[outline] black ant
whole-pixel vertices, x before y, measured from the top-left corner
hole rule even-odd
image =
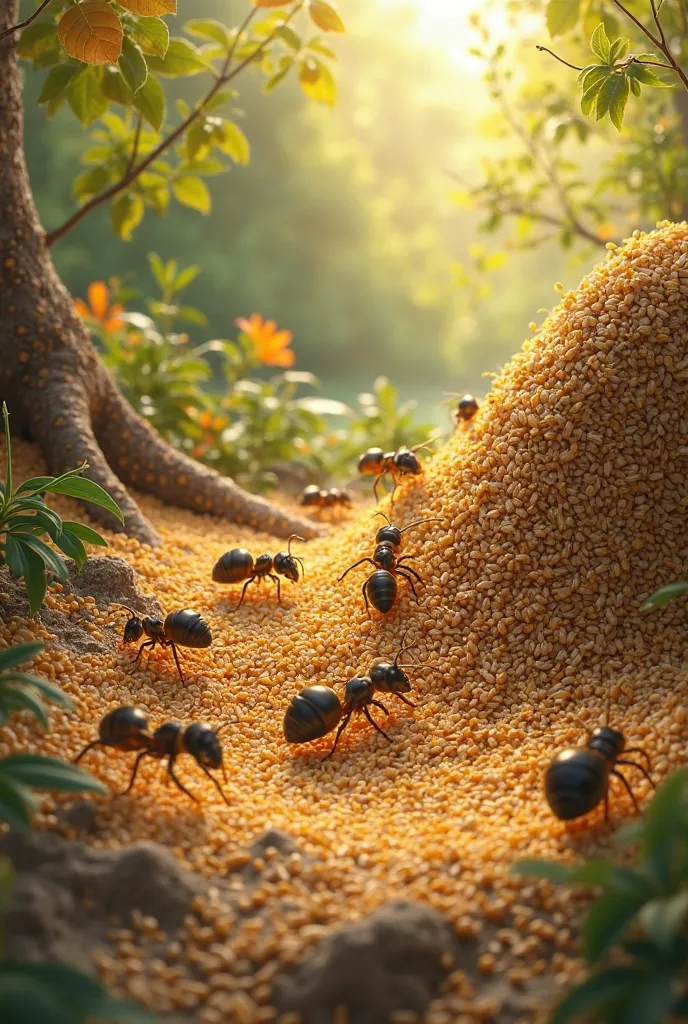
[[[113,607],[120,607],[127,611],[131,617],[125,625],[122,640],[123,644],[138,642],[144,634],[148,639],[140,647],[134,662],[136,664],[145,648],[153,648],[158,645],[171,648],[181,681],[185,682],[177,652],[177,646],[198,649],[210,647],[212,640],[212,634],[206,621],[197,613],[188,609],[170,612],[164,620],[148,616],[141,618],[138,613],[123,605],[117,604]]]
[[[402,530],[392,525],[385,515],[388,525],[379,529],[376,536],[376,545],[372,557],[364,557],[347,569],[336,582],[340,583],[351,570],[365,563],[371,563],[376,569],[364,583],[362,587],[366,610],[370,616],[369,603],[379,612],[386,614],[390,611],[396,600],[398,589],[396,577],[400,576],[408,582],[417,602],[418,598],[413,579],[422,584],[422,578],[414,568],[400,564],[417,556],[404,556],[398,558],[395,548],[400,548]],[[429,521],[439,521],[434,519],[424,519],[411,523],[407,529]],[[379,540],[381,536],[388,539]]]
[[[388,693],[398,697],[402,702],[411,707],[416,706],[403,695],[412,689],[404,669],[412,666],[398,664],[401,654],[418,646],[414,644],[404,646],[409,629],[402,638],[402,645],[392,663],[376,663],[366,676],[355,677],[347,681],[343,704],[332,688],[320,685],[303,688],[292,700],[285,715],[283,726],[285,738],[289,743],[299,743],[310,742],[327,734],[339,726],[332,749],[322,760],[328,760],[335,751],[340,738],[354,713],[362,712],[371,724],[387,741],[392,742],[390,738],[371,716],[370,706],[379,707],[385,715],[389,714],[387,708],[374,697],[377,692]]]
[[[379,500],[377,489],[379,482],[388,472],[391,476],[393,481],[393,488],[391,498],[392,504],[398,484],[397,478],[412,475],[416,476],[422,474],[422,466],[415,452],[421,449],[426,449],[436,438],[428,442],[419,444],[410,449],[404,445],[395,451],[386,453],[380,448],[373,447],[369,449],[358,459],[358,472],[363,475],[376,476],[373,489],[376,500]]]
[[[470,423],[476,415],[479,409],[479,404],[476,398],[472,395],[468,393],[459,398],[452,412],[452,418],[456,426],[464,425]],[[458,398],[459,396],[455,394],[447,395],[448,398]]]
[[[567,821],[577,819],[595,809],[604,798],[605,820],[608,821],[609,787],[612,775],[620,778],[633,802],[636,812],[640,813],[639,805],[626,778],[615,766],[620,765],[636,767],[655,789],[655,784],[647,770],[635,761],[622,758],[622,754],[636,753],[646,758],[648,769],[652,768],[649,756],[639,747],[625,748],[625,738],[622,732],[609,726],[609,705],[608,701],[605,725],[594,729],[588,736],[586,746],[572,747],[561,750],[550,763],[546,770],[544,780],[544,793],[549,807],[558,819]]]
[[[185,728],[180,722],[166,722],[151,735],[148,730],[148,722],[145,714],[141,709],[130,706],[120,706],[104,716],[99,724],[99,737],[87,745],[73,761],[77,764],[87,752],[96,746],[111,747],[120,751],[140,751],[135,761],[128,786],[120,795],[126,795],[133,787],[140,763],[144,757],[168,758],[167,772],[180,790],[197,803],[197,798],[185,788],[172,769],[179,754],[186,753],[192,757],[217,789],[225,803],[229,802],[217,780],[211,775],[209,769],[222,768],[224,780],[227,781],[221,746],[218,735],[222,728],[214,729],[204,723],[192,723]]]
[[[352,501],[351,497],[347,492],[335,487],[328,490],[321,489],[316,485],[310,485],[303,489],[300,503],[302,507],[309,507],[320,510],[326,510],[336,508],[341,508],[348,509],[352,507]]]
[[[281,603],[281,593],[279,575],[283,576],[295,583],[299,581],[299,565],[301,569],[301,577],[306,576],[302,560],[291,553],[291,544],[294,539],[304,541],[305,539],[297,535],[290,535],[287,552],[278,552],[274,557],[268,554],[263,554],[254,559],[251,553],[245,548],[233,549],[223,555],[216,563],[212,571],[212,579],[219,583],[235,583],[245,581],[239,602],[235,610],[240,608],[249,584],[268,578],[276,583],[278,602]]]

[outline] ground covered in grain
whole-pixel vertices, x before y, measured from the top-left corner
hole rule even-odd
[[[609,825],[599,812],[568,826],[553,819],[542,797],[541,774],[552,754],[601,722],[611,693],[611,722],[650,755],[657,780],[687,760],[686,606],[676,602],[661,613],[642,614],[641,603],[659,584],[686,577],[688,412],[688,225],[666,225],[615,250],[560,305],[504,371],[471,429],[462,431],[428,463],[423,479],[402,486],[392,517],[400,525],[423,515],[442,519],[406,534],[405,550],[426,582],[415,604],[405,586],[390,616],[367,619],[360,590],[364,568],[335,584],[345,567],[371,551],[376,522],[368,507],[325,537],[302,546],[307,578],[297,586],[284,582],[281,608],[269,583],[251,587],[241,611],[232,612],[240,590],[212,584],[209,573],[217,557],[234,545],[275,552],[282,544],[225,523],[140,500],[165,542],[156,552],[123,537],[111,537],[111,550],[136,570],[139,586],[167,611],[189,606],[205,615],[214,631],[212,649],[185,653],[186,685],[178,680],[170,654],[160,652],[133,668],[131,650],[114,648],[110,641],[125,619],[85,596],[52,591],[48,609],[91,631],[95,650],[61,648],[40,620],[4,616],[0,644],[42,637],[49,643],[35,668],[64,687],[77,704],[74,714],[53,713],[53,732],[40,740],[29,723],[15,722],[8,747],[71,757],[94,736],[100,716],[119,703],[137,703],[155,726],[169,717],[223,723],[229,809],[188,757],[179,762],[179,775],[201,802],[197,807],[166,782],[161,764],[145,761],[134,792],[122,799],[100,799],[90,845],[115,849],[144,838],[163,843],[187,868],[221,880],[251,860],[246,848],[269,827],[293,837],[293,850],[255,858],[253,881],[233,911],[207,897],[150,965],[144,933],[134,930],[98,961],[108,981],[168,1012],[188,1007],[199,1022],[276,1020],[271,983],[337,926],[361,918],[393,898],[435,907],[473,948],[465,963],[442,964],[449,976],[424,1018],[430,1024],[498,1018],[505,991],[488,985],[496,977],[516,988],[571,974],[574,943],[571,896],[517,880],[508,870],[518,856],[559,857],[606,853],[632,806],[621,786],[614,788]],[[390,660],[408,627],[419,665],[411,670],[416,710],[387,697],[389,745],[361,717],[347,729],[333,758],[322,764],[331,736],[303,748],[289,748],[282,736],[283,711],[299,688],[318,681],[338,688],[382,657]],[[128,780],[132,756],[94,751],[83,763],[118,792]],[[41,471],[31,446],[17,444],[17,479]],[[48,800],[40,824],[64,829]],[[648,796],[641,776],[632,782],[640,801]],[[73,505],[56,499],[55,507],[75,518]]]

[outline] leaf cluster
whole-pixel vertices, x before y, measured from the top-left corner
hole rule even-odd
[[[688,1018],[688,771],[684,770],[671,775],[658,790],[640,823],[632,825],[622,833],[621,840],[639,842],[641,852],[633,867],[623,867],[604,860],[589,860],[573,866],[541,861],[519,861],[513,866],[516,872],[560,884],[602,887],[602,894],[593,903],[584,924],[581,938],[582,952],[593,973],[568,993],[552,1017],[553,1024],[565,1024],[590,1014],[605,1024],[664,1024],[667,1020]]]
[[[245,68],[253,68],[263,74],[265,91],[272,92],[293,72],[303,92],[315,101],[331,105],[336,101],[336,83],[329,65],[336,57],[319,35],[300,34],[290,22],[304,8],[308,25],[322,33],[346,31],[334,6],[324,0],[287,0],[280,4],[255,1],[241,28],[229,28],[214,19],[192,19],[185,24],[182,35],[172,37],[163,16],[176,14],[177,0],[84,0],[76,5],[67,0],[52,0],[43,14],[22,31],[18,45],[19,55],[47,73],[38,100],[52,117],[65,103],[84,126],[101,121],[83,158],[86,168],[72,185],[75,197],[84,205],[97,197],[110,200],[112,229],[124,240],[130,240],[148,208],[165,215],[172,199],[205,215],[211,210],[211,196],[204,179],[249,162],[249,142],[236,120],[242,113],[231,105],[237,94],[223,86]],[[208,92],[192,110],[182,99],[176,102],[176,119],[169,116],[162,79],[209,76]],[[255,21],[252,15],[267,7],[274,8]]]
[[[24,579],[31,615],[35,614],[43,602],[47,588],[47,573],[52,571],[63,584],[68,578],[68,569],[60,555],[42,539],[45,535],[80,568],[87,559],[86,543],[107,547],[107,543],[97,531],[80,523],[62,520],[45,502],[45,492],[71,496],[104,508],[123,522],[122,512],[111,497],[96,483],[83,477],[87,463],[56,477],[43,476],[28,479],[13,490],[11,443],[7,405],[3,403],[2,410],[5,434],[7,465],[4,485],[0,481],[0,563],[5,562],[15,577]]]
[[[603,22],[599,24],[590,38],[590,48],[599,61],[588,65],[579,73],[578,82],[582,92],[580,104],[582,113],[600,120],[608,115],[613,125],[620,131],[623,124],[625,109],[631,91],[636,97],[641,95],[642,87],[670,88],[671,84],[661,80],[646,62],[661,63],[657,55],[652,53],[642,53],[638,55],[629,55],[630,40],[624,38],[608,39]]]
[[[7,455],[7,465],[4,484],[0,481],[0,563],[5,561],[12,575],[25,583],[31,614],[35,615],[42,603],[47,589],[47,572],[53,572],[61,583],[67,583],[69,571],[65,561],[42,539],[46,535],[58,549],[74,560],[80,569],[87,557],[85,544],[93,544],[106,548],[107,543],[96,530],[79,522],[63,520],[45,504],[45,494],[66,495],[105,509],[124,522],[120,508],[100,485],[82,476],[88,468],[87,462],[59,476],[35,476],[12,489],[12,454],[7,407],[4,401],[2,407]]]
[[[300,466],[306,476],[321,483],[350,479],[360,452],[375,444],[390,450],[427,440],[432,427],[414,421],[415,402],[400,404],[397,390],[383,377],[375,382],[373,392],[359,395],[358,408],[312,393],[320,384],[312,373],[289,370],[265,378],[256,374],[260,366],[255,344],[241,332],[237,340],[218,339],[192,347],[186,334],[174,330],[178,323],[201,323],[204,319],[201,312],[184,304],[181,294],[196,276],[198,267],[179,268],[175,261],[164,262],[154,253],[148,259],[162,297],[147,300],[148,314],[124,313],[122,330],[112,334],[93,322],[105,361],[134,408],[177,447],[254,490],[266,491],[278,482],[276,471],[286,464]]]

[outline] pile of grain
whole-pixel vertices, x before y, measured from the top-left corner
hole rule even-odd
[[[146,986],[139,985],[145,946],[127,941],[105,976],[159,1008],[202,1004],[197,1021],[273,1020],[268,982],[331,925],[361,916],[392,896],[427,901],[447,915],[463,935],[483,936],[488,922],[498,922],[480,948],[481,972],[509,970],[514,984],[551,968],[565,976],[572,939],[567,901],[537,885],[524,888],[507,871],[515,858],[606,851],[616,826],[633,812],[626,794],[614,791],[610,826],[598,814],[568,827],[552,818],[541,796],[541,771],[556,748],[582,739],[582,724],[597,725],[612,693],[612,722],[649,753],[658,779],[686,760],[685,604],[648,616],[640,612],[641,601],[660,584],[686,576],[686,454],[688,450],[688,226],[664,224],[617,249],[570,294],[504,371],[470,432],[462,433],[433,459],[423,480],[405,485],[392,513],[396,522],[425,515],[443,518],[405,536],[426,584],[418,606],[405,593],[389,617],[367,620],[355,573],[337,587],[336,576],[370,549],[375,526],[369,511],[303,551],[307,580],[297,588],[285,583],[282,608],[269,585],[252,588],[239,614],[230,614],[239,592],[211,584],[210,569],[221,552],[242,543],[257,553],[281,546],[217,521],[141,501],[166,541],[157,552],[114,537],[111,550],[129,560],[166,610],[189,606],[207,615],[215,636],[213,648],[186,657],[187,685],[180,684],[169,654],[159,653],[133,671],[130,650],[76,658],[51,646],[37,666],[76,699],[75,715],[53,714],[54,732],[43,740],[21,722],[12,728],[10,745],[69,757],[91,738],[101,715],[117,703],[135,702],[147,709],[154,725],[171,716],[230,723],[223,735],[229,776],[230,811],[187,758],[178,768],[184,781],[203,801],[202,813],[166,782],[160,765],[147,764],[131,797],[103,805],[97,843],[116,847],[142,837],[156,838],[197,871],[223,874],[253,837],[271,824],[295,837],[302,851],[252,893],[260,926],[234,923],[209,907],[189,922],[173,967],[159,961]],[[391,656],[409,624],[421,667],[411,672],[419,706],[415,712],[390,699],[389,746],[363,720],[350,726],[331,761],[320,763],[329,739],[294,752],[283,741],[280,722],[291,695],[311,681],[340,685],[378,656]],[[491,1007],[474,1007],[463,977],[457,975],[427,1016],[428,1024],[490,1018]],[[130,757],[95,752],[83,763],[119,790],[127,781]],[[13,619],[0,628],[7,644],[42,634],[38,623]],[[32,449],[18,445],[17,478],[38,471]],[[50,603],[77,617],[93,606],[54,593]],[[271,919],[270,904],[281,895],[297,907],[287,922]],[[238,986],[227,983],[227,955],[245,962]],[[201,972],[202,982],[184,980],[191,960]],[[641,778],[633,787],[642,800],[648,789]]]

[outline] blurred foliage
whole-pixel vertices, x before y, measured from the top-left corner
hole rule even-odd
[[[638,227],[649,228],[659,219],[683,219],[688,211],[688,79],[682,69],[688,60],[688,10],[683,0],[667,0],[653,6],[651,0],[630,0],[609,5],[596,0],[494,0],[486,9],[507,8],[512,19],[513,45],[495,40],[484,10],[471,18],[478,42],[471,51],[485,63],[485,82],[501,118],[495,137],[513,144],[485,161],[480,183],[461,181],[460,201],[472,203],[484,213],[480,229],[492,233],[506,226],[513,230],[512,247],[526,250],[554,238],[565,250],[582,243],[587,254],[611,240],[618,241]],[[620,141],[605,125],[607,116],[619,132],[624,128]],[[576,101],[575,70],[579,72],[580,110]],[[544,45],[548,35],[555,40],[556,53]],[[642,96],[642,102],[634,102],[625,112],[628,99]],[[591,48],[592,63],[580,58]],[[529,43],[544,52],[535,57]]]
[[[47,572],[53,572],[62,583],[66,583],[69,575],[66,563],[42,538],[46,536],[81,569],[87,558],[86,543],[107,547],[105,539],[92,528],[76,522],[64,521],[45,504],[45,492],[68,495],[106,509],[123,522],[123,516],[117,504],[99,485],[83,476],[89,465],[85,463],[57,477],[41,476],[24,481],[15,489],[13,484],[11,443],[8,408],[3,401],[2,408],[7,463],[4,483],[0,482],[0,564],[5,563],[15,577],[24,580],[31,615],[35,614],[43,602],[47,588]]]
[[[583,926],[581,941],[583,956],[592,970],[589,978],[569,992],[552,1016],[552,1024],[563,1024],[591,1016],[605,1024],[663,1024],[688,1018],[688,771],[680,771],[669,777],[658,790],[640,822],[625,829],[621,840],[639,843],[641,852],[633,867],[619,866],[604,860],[589,860],[574,866],[538,861],[518,861],[513,867],[518,873],[567,885],[600,886],[603,892],[592,905]]]
[[[663,586],[653,593],[647,601],[642,606],[642,611],[652,611],[664,608],[673,600],[682,595],[688,594],[688,581],[677,581]]]
[[[354,475],[359,454],[374,444],[390,450],[428,440],[432,426],[414,421],[415,402],[400,403],[398,392],[384,377],[375,381],[374,392],[358,395],[358,408],[314,394],[303,394],[304,389],[316,390],[320,384],[312,373],[287,369],[266,379],[257,375],[262,366],[292,366],[291,333],[257,315],[237,319],[238,340],[214,340],[192,347],[187,334],[176,331],[178,322],[200,322],[201,312],[184,304],[181,294],[197,274],[198,267],[178,268],[176,261],[163,262],[157,254],[149,254],[149,264],[162,297],[146,300],[147,314],[125,311],[125,304],[141,296],[114,278],[109,285],[94,281],[88,289],[89,303],[77,299],[77,308],[97,339],[106,363],[133,407],[174,445],[254,490],[265,490],[277,484],[279,470],[302,471],[303,479],[322,483],[345,480]]]

